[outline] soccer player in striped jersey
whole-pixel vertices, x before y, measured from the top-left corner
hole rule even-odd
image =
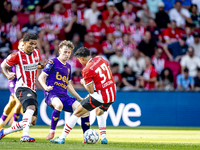
[[[85,47],[81,47],[76,51],[75,55],[82,65],[86,66],[85,67],[82,71],[83,80],[82,78],[81,83],[83,85],[89,93],[89,95],[84,98],[80,103],[80,104],[66,123],[62,133],[61,136],[51,140],[51,142],[56,143],[62,144],[66,141],[65,140],[66,137],[75,125],[79,117],[88,112],[94,110],[92,109],[96,109],[96,113],[100,132],[101,136],[101,144],[107,144],[108,142],[106,138],[106,119],[104,116],[104,111],[107,111],[110,105],[115,101],[116,97],[116,87],[115,82],[110,71],[108,62],[101,57],[97,56],[93,58],[91,58],[90,51],[89,49]]]
[[[13,117],[13,122],[11,126],[15,125],[17,122],[20,114],[21,106],[20,102],[19,101],[15,96],[14,90],[16,82],[16,76],[14,80],[9,80],[8,83],[9,89],[11,93],[9,100],[9,101],[5,107],[2,115],[0,119],[0,130],[3,126],[3,124],[6,119],[10,113],[14,106]],[[19,49],[23,48],[23,40],[22,38],[19,42],[18,49]],[[12,72],[16,73],[16,71],[15,66],[12,66],[11,71]]]
[[[10,80],[13,80],[15,77],[15,73],[10,72],[10,69],[14,64],[16,68],[16,74],[17,80],[15,90],[15,94],[18,99],[23,107],[23,113],[24,111],[23,119],[22,121],[11,127],[7,129],[1,129],[0,132],[0,139],[1,139],[6,135],[16,131],[22,130],[23,128],[23,134],[20,140],[20,141],[27,142],[34,142],[35,140],[36,139],[30,137],[29,134],[29,126],[31,125],[35,125],[36,123],[38,110],[38,106],[36,90],[36,85],[37,69],[43,69],[44,67],[45,66],[40,64],[41,59],[39,50],[37,48],[36,50],[37,41],[37,37],[35,34],[31,33],[26,33],[23,37],[23,41],[24,49],[22,49],[15,53],[13,53],[6,58],[1,65],[2,71],[5,76]]]
[[[48,61],[43,71],[40,75],[38,79],[43,88],[44,88],[45,100],[45,101],[49,107],[50,106],[53,110],[51,121],[51,128],[50,132],[46,138],[48,140],[49,140],[53,139],[55,132],[56,127],[62,110],[69,112],[73,112],[78,106],[80,104],[76,100],[77,98],[80,102],[82,99],[79,95],[74,89],[71,83],[71,68],[70,64],[67,63],[67,61],[70,57],[71,53],[74,49],[74,45],[69,41],[63,40],[59,45],[59,55],[58,57]],[[82,116],[81,120],[81,124],[83,131],[83,133],[90,128],[89,115],[88,113]],[[68,96],[67,91],[68,91],[75,97],[72,97]]]

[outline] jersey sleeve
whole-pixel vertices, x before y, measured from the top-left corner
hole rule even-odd
[[[37,49],[36,49],[38,53],[39,59],[39,63],[41,60],[41,55],[39,50]]]
[[[84,78],[85,84],[86,86],[92,83],[93,81],[93,72],[86,68],[82,71],[83,80]]]
[[[49,60],[45,66],[43,70],[43,72],[44,72],[48,75],[51,73],[54,67],[54,61],[53,60]]]
[[[6,59],[6,64],[11,67],[12,66],[16,64],[18,64],[19,60],[18,53],[16,52],[17,53],[13,53],[9,55]]]

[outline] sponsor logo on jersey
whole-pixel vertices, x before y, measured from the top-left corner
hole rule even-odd
[[[25,71],[32,71],[37,70],[37,68],[38,64],[34,63],[36,64],[31,64],[25,65],[23,66]]]

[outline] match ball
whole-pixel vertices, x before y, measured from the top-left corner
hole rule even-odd
[[[88,129],[84,134],[84,141],[88,144],[94,144],[98,141],[99,137],[99,135],[96,130],[92,129]]]

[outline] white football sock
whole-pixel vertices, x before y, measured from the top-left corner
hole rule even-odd
[[[73,115],[69,118],[68,123],[66,123],[62,133],[60,137],[61,139],[64,138],[64,140],[75,125],[79,117],[78,117],[74,115]]]
[[[4,130],[4,134],[6,135],[12,133],[23,129],[23,121],[22,121],[18,123],[17,123],[9,128]]]
[[[29,135],[29,127],[31,123],[33,114],[34,114],[34,111],[31,109],[27,109],[23,116],[23,136],[28,135]]]
[[[13,121],[11,126],[13,126],[17,123],[19,123],[17,121]]]
[[[3,124],[4,122],[0,117],[0,124]]]
[[[51,128],[50,133],[55,133],[55,130],[52,130]]]
[[[106,138],[106,118],[104,114],[106,113],[102,114],[104,115],[98,116],[97,117],[97,118],[99,129],[101,136],[102,139]]]

